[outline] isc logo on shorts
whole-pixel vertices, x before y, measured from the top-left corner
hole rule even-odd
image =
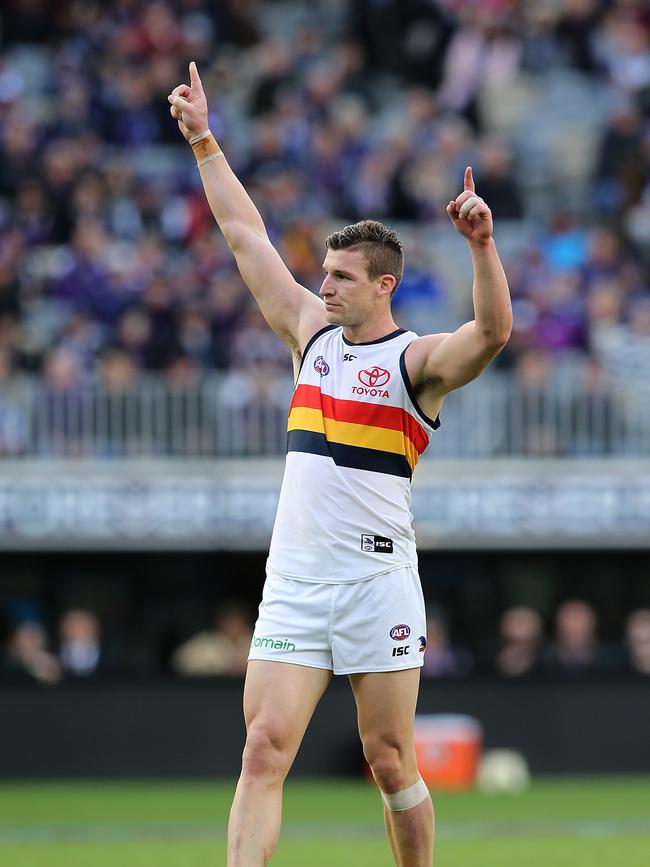
[[[403,641],[407,639],[410,635],[411,631],[409,626],[405,624],[399,624],[391,628],[390,632],[390,636],[393,640],[398,641]]]

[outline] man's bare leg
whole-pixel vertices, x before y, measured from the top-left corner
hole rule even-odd
[[[431,798],[429,797],[420,804],[408,810],[396,812],[388,810],[384,805],[384,813],[385,823],[395,862],[398,867],[412,867],[422,865],[429,867],[433,862],[434,811]]]
[[[247,734],[242,763],[242,768],[230,814],[228,833],[228,867],[263,867],[269,862],[280,833],[283,783],[294,759],[312,714],[332,676],[327,670],[279,662],[251,660],[248,667],[244,692],[244,712]]]
[[[354,675],[350,677],[358,709],[359,729],[364,748],[364,752],[380,790],[386,794],[393,794],[412,786],[419,778],[413,743],[413,724],[419,684],[420,670],[416,668],[403,671]],[[433,856],[434,815],[430,797],[426,797],[422,802],[407,810],[393,811],[384,806],[384,819],[395,862],[400,867],[431,867]]]

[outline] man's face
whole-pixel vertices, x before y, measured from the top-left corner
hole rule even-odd
[[[361,251],[348,249],[332,250],[328,248],[323,265],[325,276],[319,292],[325,302],[328,322],[335,325],[352,326],[360,324],[367,320],[374,312],[380,299],[390,296],[391,283],[392,277],[385,275],[374,281],[369,280],[366,258]]]

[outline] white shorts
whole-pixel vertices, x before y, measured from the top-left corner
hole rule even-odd
[[[315,583],[287,578],[268,572],[250,651],[249,658],[284,662],[331,670],[336,674],[347,674],[392,671],[422,666],[426,644],[426,625],[424,599],[417,569],[408,565],[360,582],[343,584]]]

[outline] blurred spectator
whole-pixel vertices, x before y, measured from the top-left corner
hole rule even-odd
[[[643,297],[630,302],[627,322],[608,324],[601,323],[593,338],[594,347],[604,366],[622,383],[633,381],[646,381],[650,372],[650,297]]]
[[[13,372],[11,353],[0,345],[0,456],[13,456],[21,454],[26,450],[29,438],[30,396],[27,382],[23,376],[16,376]]]
[[[259,76],[251,93],[249,109],[252,116],[263,116],[277,108],[277,102],[281,89],[288,87],[291,81],[292,69],[291,55],[287,46],[269,40],[260,46],[257,56]]]
[[[101,380],[104,392],[109,396],[114,395],[120,395],[131,391],[136,380],[137,370],[134,357],[117,349],[113,349],[104,353],[101,358]]]
[[[51,35],[52,29],[51,7],[45,2],[30,2],[30,0],[10,0],[7,4],[7,15],[3,22],[3,39],[7,44],[18,43],[45,43]]]
[[[558,41],[568,65],[586,73],[595,73],[598,67],[594,52],[593,35],[598,23],[600,0],[567,0],[567,2],[557,5],[559,16],[556,29]]]
[[[582,268],[586,260],[588,244],[588,237],[585,227],[579,224],[574,214],[567,210],[558,210],[553,215],[542,241],[542,248],[546,262],[552,272],[561,274]]]
[[[643,187],[644,165],[643,152],[644,130],[644,120],[640,111],[631,103],[626,102],[614,112],[603,132],[596,169],[595,198],[597,206],[609,214],[616,214],[638,201]]]
[[[430,611],[427,617],[426,649],[422,671],[423,676],[435,678],[442,677],[461,677],[469,675],[473,668],[473,657],[467,648],[452,646],[445,617],[441,611]]]
[[[506,427],[507,448],[529,456],[540,457],[556,454],[558,450],[558,443],[553,429],[544,424],[544,410],[553,379],[553,367],[552,360],[548,353],[534,349],[530,349],[520,355],[517,360],[514,375],[514,389],[508,396],[506,407],[507,429]]]
[[[605,13],[596,43],[597,56],[604,65],[613,82],[623,90],[631,94],[646,89],[650,84],[650,29],[646,15],[634,9],[635,3],[617,2],[609,5]]]
[[[428,258],[425,244],[421,238],[413,236],[405,247],[405,267],[403,276],[392,303],[393,308],[400,326],[420,333],[425,332],[442,331],[444,327],[442,321],[447,313],[447,301],[441,281]]]
[[[447,44],[454,29],[454,21],[441,4],[421,2],[417,0],[389,0],[379,3],[368,0],[355,0],[351,5],[351,22],[354,34],[363,48],[370,74],[373,69],[395,73],[401,76],[407,81],[435,88],[439,83]]]
[[[625,631],[625,640],[629,666],[634,671],[644,675],[650,675],[650,609],[641,609],[631,613],[626,620]]]
[[[256,307],[250,306],[246,314],[243,322],[232,343],[232,356],[235,361],[235,367],[239,370],[257,370],[266,375],[290,369],[290,357],[287,351],[268,327],[260,310]]]
[[[91,611],[83,609],[70,609],[63,613],[59,621],[58,629],[59,633],[59,658],[62,670],[65,675],[76,677],[86,677],[95,673],[103,663],[103,655],[101,643],[101,628],[97,616]]]
[[[606,454],[612,450],[615,435],[614,420],[616,416],[614,399],[608,378],[603,367],[597,359],[591,357],[579,372],[579,386],[572,399],[571,406],[567,408],[567,418],[570,422],[571,436],[568,450],[572,455],[581,456],[597,453]]]
[[[593,607],[582,600],[572,599],[561,604],[555,614],[555,631],[553,641],[546,658],[546,665],[551,671],[574,675],[602,672],[608,670],[614,662],[613,656],[599,641],[597,631],[597,616]]]
[[[245,673],[253,631],[248,610],[237,602],[222,606],[215,615],[212,628],[198,633],[179,646],[173,653],[171,662],[173,670],[178,674],[185,676],[211,676],[215,675],[240,676]]]
[[[495,220],[520,220],[524,215],[521,194],[514,170],[511,150],[504,140],[496,138],[485,138],[480,142],[479,155],[479,163],[477,170],[480,180],[481,197],[490,204],[490,208]]]
[[[503,92],[517,75],[522,55],[522,42],[513,31],[504,13],[488,7],[476,6],[465,10],[463,26],[454,32],[445,57],[444,74],[439,93],[440,102],[445,108],[463,114],[476,129],[482,125],[478,104],[478,98],[483,88],[496,86]]]
[[[25,675],[44,684],[53,685],[61,681],[62,673],[60,664],[57,658],[48,648],[48,639],[46,631],[40,623],[32,621],[26,621],[17,625],[8,640],[6,651],[4,667],[8,673]]]
[[[71,456],[78,454],[81,446],[80,439],[80,422],[82,411],[82,372],[78,358],[71,352],[62,347],[51,351],[46,357],[45,362],[43,388],[39,391],[35,405],[35,414],[38,421],[39,428],[45,435],[41,441],[37,431],[37,447],[40,451]]]
[[[540,670],[543,648],[543,625],[541,617],[536,610],[527,606],[518,606],[507,609],[502,615],[499,624],[499,634],[501,645],[495,661],[497,671],[508,677],[517,677],[533,674]]]

